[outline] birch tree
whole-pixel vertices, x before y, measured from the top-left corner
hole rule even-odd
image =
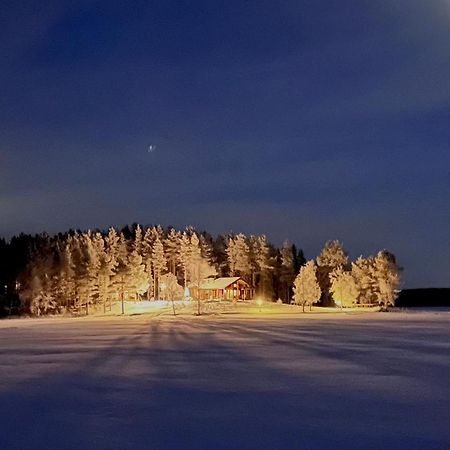
[[[316,276],[316,264],[311,260],[301,267],[299,273],[295,279],[294,284],[294,294],[293,299],[295,304],[302,306],[303,312],[305,311],[305,305],[313,306],[311,305],[320,301],[321,289]]]
[[[354,278],[351,273],[352,272],[344,271],[340,266],[330,274],[330,279],[331,285],[330,289],[332,294],[332,297],[336,305],[342,308],[351,306],[357,303],[359,293],[357,285]]]

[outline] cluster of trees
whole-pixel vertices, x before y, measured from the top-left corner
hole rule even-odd
[[[274,247],[263,234],[258,236],[239,234],[212,236],[206,232],[196,232],[191,226],[181,232],[171,227],[164,229],[159,226],[145,227],[135,224],[119,231],[113,228],[107,231],[71,231],[53,236],[42,234],[32,236],[23,234],[8,241],[0,239],[0,313],[31,313],[35,315],[68,312],[88,313],[92,307],[109,311],[113,302],[122,302],[122,308],[125,300],[154,299],[175,300],[183,297],[187,286],[210,276],[240,276],[256,288],[257,295],[270,299],[280,299],[286,303],[294,303],[305,306],[314,304],[346,306],[355,304],[370,305],[377,304],[385,306],[394,303],[400,279],[399,272],[394,255],[385,251],[379,252],[375,257],[361,258],[349,263],[348,254],[337,240],[328,242],[316,260],[306,261],[302,251],[286,242],[279,248]]]
[[[393,254],[384,250],[379,252],[376,256],[370,256],[366,258],[360,256],[355,262],[350,262],[347,254],[342,245],[339,241],[329,241],[315,261],[311,260],[302,266],[294,282],[294,303],[302,305],[304,310],[305,306],[311,306],[319,301],[324,305],[334,304],[341,307],[346,307],[356,305],[379,305],[384,308],[393,305],[397,296],[400,282],[400,270]]]
[[[88,313],[92,307],[110,309],[113,302],[134,299],[171,299],[183,297],[184,289],[191,283],[197,283],[209,276],[241,276],[254,286],[259,294],[267,298],[280,298],[287,303],[291,301],[293,280],[300,267],[305,261],[302,251],[287,243],[278,249],[268,242],[266,236],[220,235],[214,238],[207,232],[198,233],[191,226],[180,232],[171,227],[167,229],[157,226],[143,228],[136,224],[117,230],[87,232],[73,231],[53,236],[43,234],[32,236],[22,234],[8,241],[0,240],[0,283],[4,287],[0,303],[0,311],[27,312],[37,315],[70,311]]]

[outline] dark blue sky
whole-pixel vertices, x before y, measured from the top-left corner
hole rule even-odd
[[[107,227],[136,221],[181,227],[191,224],[214,233],[227,232],[266,233],[276,245],[288,238],[303,247],[308,257],[314,257],[327,239],[340,238],[353,257],[386,248],[394,252],[405,269],[405,286],[450,286],[450,4],[449,0],[267,1],[65,1],[27,2],[18,0],[2,2],[0,25],[0,235],[7,236],[17,232],[60,231],[72,227]],[[149,144],[158,147],[149,154]]]

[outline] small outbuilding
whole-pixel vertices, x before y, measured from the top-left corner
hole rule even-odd
[[[235,300],[248,300],[253,298],[254,294],[254,289],[244,280],[240,277],[222,277],[217,279],[208,278],[201,281],[199,287],[195,284],[191,284],[189,287],[192,295],[197,298],[198,297],[202,300],[218,299]]]

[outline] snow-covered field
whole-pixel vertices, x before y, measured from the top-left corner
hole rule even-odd
[[[450,311],[384,313],[270,314],[253,310],[246,313],[193,317],[150,314],[121,317],[75,319],[10,320],[0,321],[0,449],[122,449],[217,448],[224,449],[355,448],[368,449],[405,448],[450,448]]]

